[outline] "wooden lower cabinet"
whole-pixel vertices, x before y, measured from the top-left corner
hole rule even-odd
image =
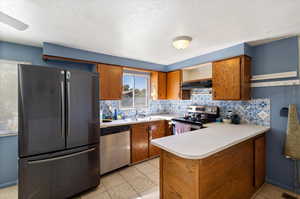
[[[150,143],[152,139],[160,138],[165,136],[167,131],[166,125],[166,121],[162,120],[160,121],[149,122],[143,123],[135,124],[131,126],[131,163],[134,163],[142,161],[147,159],[153,157],[160,155],[160,149],[154,146]]]
[[[261,136],[254,140],[254,152],[255,156],[254,163],[254,172],[255,176],[254,180],[255,188],[257,189],[264,184],[265,180],[266,170],[265,162],[266,157],[265,150],[265,136]]]
[[[264,136],[253,138],[236,145],[203,159],[197,160],[185,159],[172,154],[166,151],[162,150],[160,161],[160,199],[250,199],[255,192],[264,182],[265,175],[263,172],[265,168],[264,163],[264,155],[265,151],[264,144]]]
[[[153,139],[164,137],[166,133],[166,129],[167,130],[165,125],[165,121],[158,121],[156,122],[150,123],[149,128],[149,157],[152,157],[160,155],[160,148],[157,147],[151,144],[150,141]]]
[[[150,156],[148,155],[149,151],[149,134],[148,129],[149,125],[145,123],[141,123],[143,124],[136,124],[131,126],[131,162],[133,163],[141,161],[146,159]]]

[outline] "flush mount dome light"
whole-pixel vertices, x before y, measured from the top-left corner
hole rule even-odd
[[[173,46],[177,49],[183,49],[187,48],[192,40],[192,38],[188,36],[180,36],[176,37],[173,41]]]

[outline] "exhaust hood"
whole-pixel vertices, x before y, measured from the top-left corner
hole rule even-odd
[[[212,86],[212,63],[204,63],[206,64],[202,64],[186,68],[182,69],[182,77],[183,81],[182,85],[182,89],[187,90],[189,90],[195,88],[211,88]]]
[[[212,80],[210,79],[208,80],[204,80],[189,82],[183,82],[182,85],[182,89],[184,90],[188,90],[196,88],[211,88],[212,86]]]

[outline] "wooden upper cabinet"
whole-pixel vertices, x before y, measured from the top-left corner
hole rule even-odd
[[[166,99],[167,97],[167,73],[163,72],[153,71],[151,73],[151,96],[153,100],[159,100]]]
[[[214,100],[249,100],[251,96],[250,86],[251,66],[251,58],[243,55],[244,56],[240,56],[214,62],[212,71],[213,97]]]
[[[186,99],[190,99],[190,91],[188,90],[183,90],[181,89],[182,79],[182,71],[180,70],[175,70],[177,71],[172,71],[167,73],[167,99],[172,100],[177,100],[181,99],[185,100]]]
[[[167,99],[171,99],[176,100],[181,99],[181,71],[179,70],[175,71],[172,71],[167,73]]]
[[[100,100],[120,100],[122,97],[122,91],[123,85],[122,87],[123,81],[123,68],[119,66],[104,64],[98,64],[97,67],[97,72],[99,72],[99,76],[100,80],[99,79],[100,87],[99,85],[100,91]]]
[[[147,159],[149,156],[149,125],[146,123],[142,123],[140,124],[136,124],[131,126],[131,162],[133,163],[141,161]]]

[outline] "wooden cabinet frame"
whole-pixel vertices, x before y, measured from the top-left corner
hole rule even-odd
[[[179,157],[162,149],[160,160],[160,199],[188,198],[189,199],[250,199],[257,190],[261,187],[265,180],[265,133],[230,147],[205,158],[199,160],[195,159],[187,159]]]
[[[176,70],[167,73],[167,99],[170,100],[186,100],[190,99],[190,90],[182,90],[181,85],[182,87],[182,70]]]
[[[100,100],[121,100],[122,96],[123,84],[123,67],[114,65],[102,64],[98,64],[97,67],[97,72],[99,72],[99,76],[100,80],[99,79],[100,96]]]
[[[154,71],[152,72],[151,73],[151,82],[150,80],[151,88],[151,96],[153,100],[160,100],[167,99],[167,73],[165,72]]]
[[[245,55],[241,55],[243,56],[239,56],[221,60],[213,62],[213,74],[212,78],[213,90],[213,100],[249,100],[251,97],[251,67],[251,58]]]
[[[158,121],[148,122],[135,124],[131,125],[131,163],[137,163],[146,160],[150,158],[155,157],[160,155],[160,150],[158,147],[151,145],[151,139],[159,138],[167,135],[168,134],[167,130],[166,121],[164,120],[160,120]]]

